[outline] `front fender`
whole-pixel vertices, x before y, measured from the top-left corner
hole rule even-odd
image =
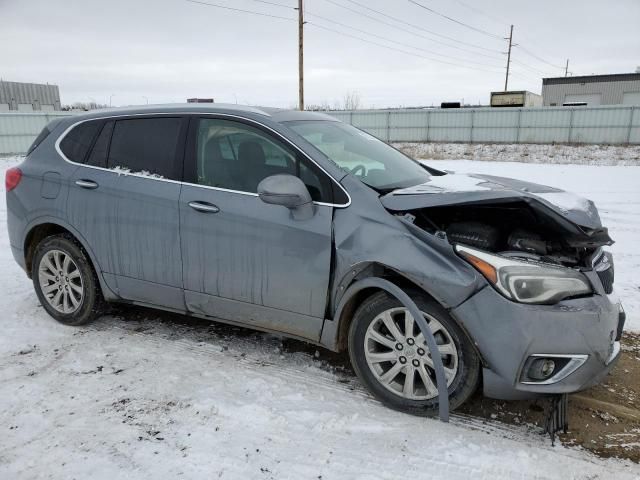
[[[369,277],[355,282],[349,288],[345,294],[337,309],[337,318],[339,318],[349,299],[364,289],[373,288],[380,289],[397,298],[409,311],[418,325],[427,343],[428,349],[432,352],[437,352],[438,350],[436,341],[421,311],[413,301],[401,288],[385,279],[373,277]],[[442,362],[441,355],[432,355],[433,365],[436,376],[436,382],[438,387],[439,407],[439,416],[442,421],[448,422],[449,418],[449,410],[448,391],[444,368]]]
[[[363,201],[354,201],[350,207],[336,210],[334,216],[334,236],[335,260],[329,312],[333,313],[346,289],[357,274],[360,267],[374,264],[382,266],[396,272],[421,288],[448,309],[458,306],[486,284],[484,280],[473,267],[457,256],[452,247],[446,239],[427,233],[403,217],[391,214],[381,205],[377,196]]]

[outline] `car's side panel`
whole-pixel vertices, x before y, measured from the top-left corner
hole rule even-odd
[[[130,300],[138,300],[162,306],[177,308],[185,306],[178,291],[182,286],[179,238],[179,222],[177,205],[180,188],[178,183],[160,182],[153,179],[123,175],[110,171],[80,166],[72,176],[67,208],[69,223],[74,225],[92,247],[100,269],[106,273],[113,274],[117,280],[116,291],[120,297]],[[75,184],[79,180],[89,180],[99,185],[96,189],[86,189]],[[140,282],[145,282],[148,290],[144,294]]]
[[[288,336],[318,342],[323,319],[316,317],[234,300],[192,291],[185,291],[188,312],[198,316],[213,317],[219,318],[234,324],[244,325],[267,331],[282,333]]]
[[[18,165],[22,172],[22,178],[18,187],[7,195],[7,219],[10,243],[12,247],[22,250],[27,233],[27,225],[31,224],[35,219],[42,217],[58,218],[66,222],[66,209],[69,181],[69,177],[77,167],[73,165],[61,162],[57,155],[52,154],[55,136],[51,133],[42,143],[22,164]],[[45,176],[49,177],[48,186],[43,189]],[[57,178],[52,178],[51,174],[59,174]],[[52,191],[55,191],[55,195],[51,195]]]
[[[24,240],[30,232],[37,227],[45,224],[49,225],[51,224],[56,225],[66,230],[78,241],[89,256],[92,264],[96,268],[100,285],[107,300],[115,300],[119,297],[115,292],[117,287],[115,277],[111,274],[104,273],[100,269],[97,257],[92,247],[89,243],[75,227],[58,217],[45,216],[41,216],[34,219],[24,227],[22,236]],[[20,255],[20,260],[16,259],[20,265],[24,268],[25,256],[26,252],[22,249],[15,248],[14,255]]]
[[[238,302],[236,306],[240,309],[242,303],[263,306],[264,310],[245,319],[248,324],[258,324],[265,321],[265,328],[274,329],[272,309],[304,315],[299,327],[290,326],[286,329],[296,329],[296,335],[317,339],[325,313],[327,292],[330,276],[332,207],[315,205],[315,215],[307,220],[296,220],[288,209],[280,206],[264,204],[259,197],[184,184],[180,200],[182,245],[185,297],[188,309],[210,315],[217,315],[216,299],[207,296],[218,297]],[[190,202],[201,202],[218,206],[219,213],[202,213],[188,206]],[[292,323],[285,320],[283,326]]]
[[[376,193],[351,176],[345,176],[342,182],[349,192],[353,200],[348,208],[336,209],[334,217],[335,265],[329,310],[331,314],[323,327],[321,343],[331,349],[338,349],[339,322],[345,319],[334,317],[337,307],[350,284],[358,278],[357,269],[359,265],[375,264],[397,273],[425,291],[446,308],[457,306],[486,284],[483,278],[469,265],[457,257],[449,243],[425,232],[412,224],[410,220],[392,215],[382,206]],[[356,275],[351,274],[356,269]]]
[[[178,202],[181,186],[179,181],[168,181],[141,173],[130,173],[87,165],[78,165],[70,180],[70,192],[67,207],[69,222],[75,226],[94,248],[102,271],[116,277],[116,291],[122,299],[142,302],[177,309],[184,309],[184,301],[182,293],[182,267],[180,247]],[[186,121],[182,119],[183,131],[174,160],[174,169],[181,172],[184,135],[186,131]],[[148,159],[134,147],[129,154],[131,160],[144,167]],[[153,131],[146,133],[148,141],[153,141]],[[121,153],[124,144],[125,154],[128,147],[125,143],[120,145]],[[144,145],[138,141],[137,146]]]

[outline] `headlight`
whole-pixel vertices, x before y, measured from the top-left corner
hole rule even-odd
[[[500,292],[506,297],[518,302],[533,304],[554,304],[565,298],[593,293],[592,288],[586,276],[576,270],[537,263],[517,260],[492,254],[461,245],[456,245],[455,249],[462,257],[470,263]]]

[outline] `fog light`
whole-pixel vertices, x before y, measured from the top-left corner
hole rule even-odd
[[[556,366],[554,360],[547,358],[540,358],[532,362],[529,368],[528,373],[529,378],[537,380],[544,380],[550,377],[554,373]]]

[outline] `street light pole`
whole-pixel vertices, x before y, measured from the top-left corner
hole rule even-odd
[[[113,94],[111,94],[109,98],[109,105],[111,108],[112,104],[112,97],[117,95]]]

